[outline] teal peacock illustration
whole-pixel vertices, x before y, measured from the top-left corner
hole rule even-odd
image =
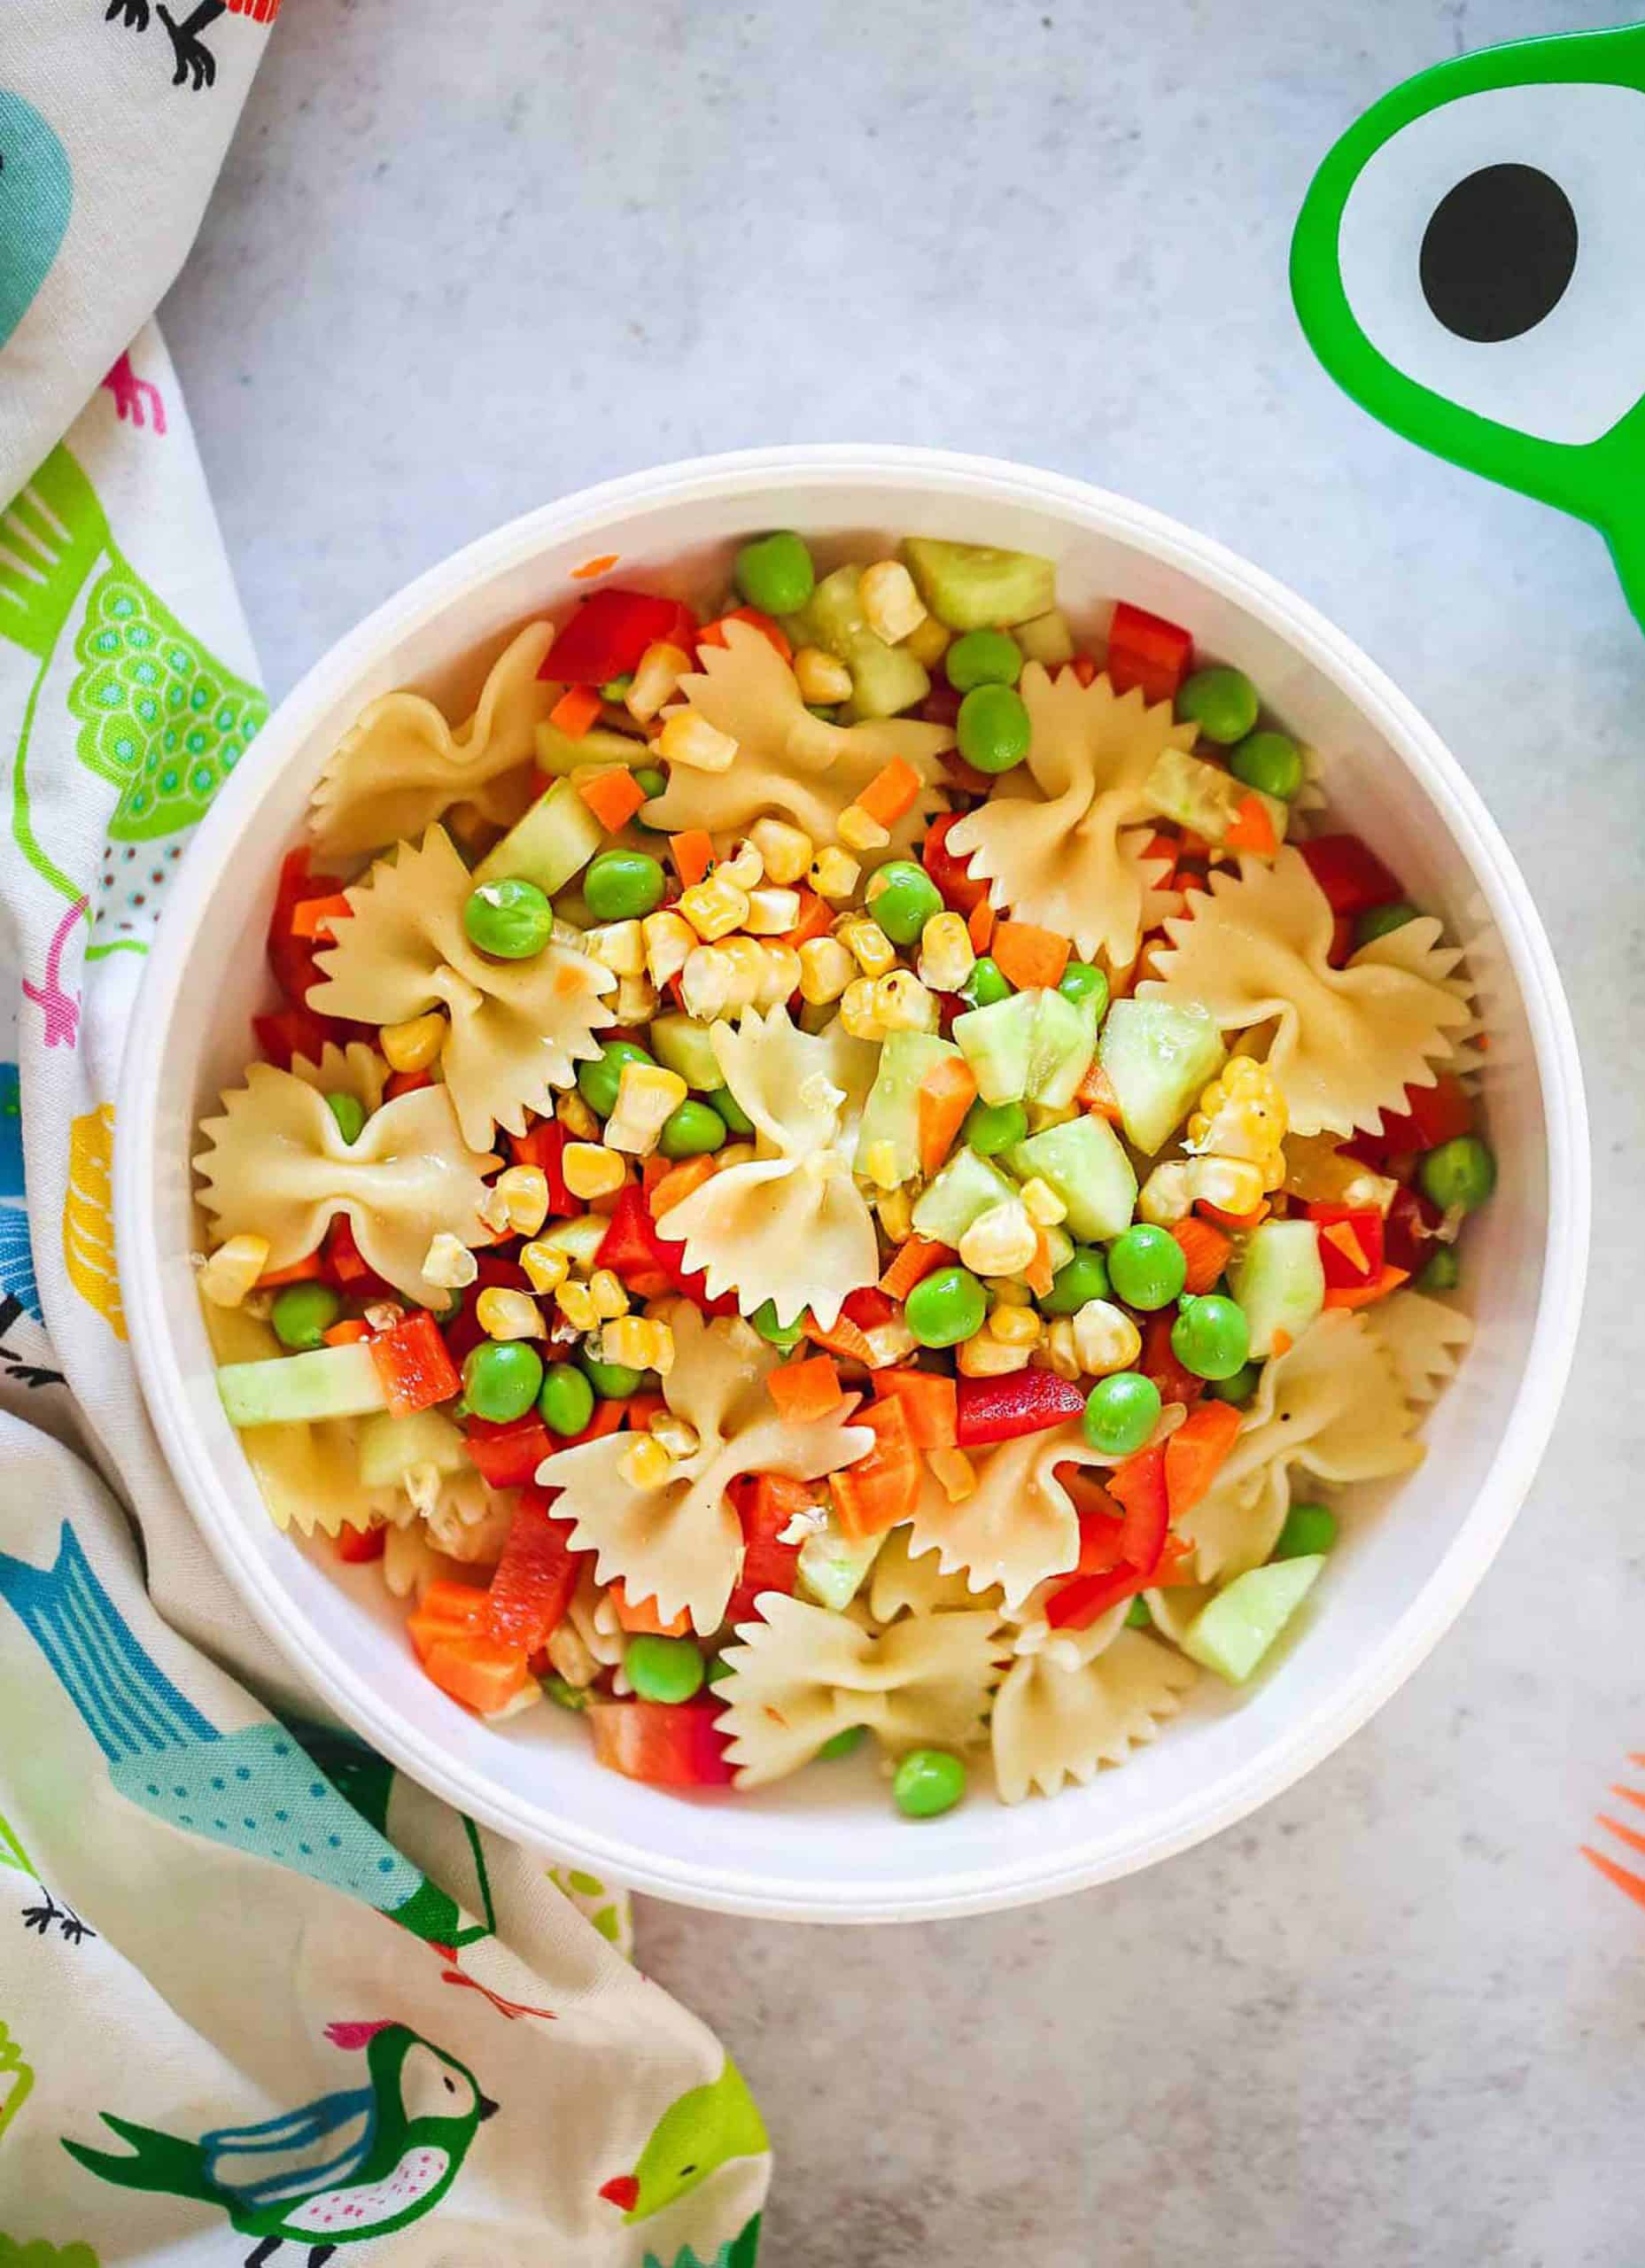
[[[244,2268],[263,2268],[284,2242],[308,2246],[307,2268],[321,2268],[340,2247],[392,2233],[423,2217],[439,2202],[458,2176],[479,2126],[500,2108],[482,2092],[469,2067],[401,2023],[345,2022],[327,2026],[327,2037],[338,2047],[367,2051],[367,2084],[337,2091],[257,2124],[217,2128],[187,2140],[104,2111],[103,2121],[130,2149],[116,2155],[64,2137],[63,2148],[98,2179],[130,2189],[192,2199],[221,2210],[237,2233],[256,2240]]]
[[[738,2158],[764,2154],[770,2144],[757,2103],[735,2064],[727,2057],[717,2079],[689,2090],[673,2101],[656,2122],[632,2171],[614,2177],[601,2186],[599,2195],[618,2208],[629,2223],[643,2220],[698,2186],[722,2164]],[[749,2238],[745,2229],[737,2243]]]

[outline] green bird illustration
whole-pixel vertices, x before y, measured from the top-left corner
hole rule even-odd
[[[1318,171],[1300,214],[1292,247],[1292,292],[1305,334],[1329,373],[1368,411],[1408,439],[1463,467],[1592,523],[1607,539],[1629,606],[1645,625],[1645,25],[1502,45],[1449,60],[1392,89],[1340,138]]]
[[[215,2129],[189,2141],[104,2112],[103,2122],[132,2148],[127,2155],[104,2152],[64,2138],[63,2148],[98,2179],[131,2189],[193,2199],[221,2210],[237,2233],[257,2240],[244,2268],[263,2268],[284,2241],[308,2247],[307,2268],[321,2268],[339,2247],[400,2231],[438,2205],[458,2175],[479,2125],[497,2110],[466,2066],[401,2023],[344,2022],[327,2026],[327,2036],[338,2047],[366,2049],[369,2080],[362,2087],[336,2092],[259,2124]]]
[[[728,2056],[717,2079],[687,2091],[671,2104],[657,2121],[632,2171],[614,2177],[601,2186],[599,2195],[618,2207],[630,2223],[646,2218],[697,2186],[723,2163],[766,2152],[770,2144],[758,2109],[740,2071]]]

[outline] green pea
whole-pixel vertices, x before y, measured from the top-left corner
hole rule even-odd
[[[615,705],[622,703],[633,684],[633,672],[622,672],[602,684],[600,689],[601,701]]]
[[[648,801],[653,800],[665,793],[668,786],[668,774],[659,767],[648,765],[634,768],[633,776],[636,786],[640,788]]]
[[[1125,1618],[1126,1626],[1136,1628],[1148,1628],[1152,1627],[1152,1617],[1145,1600],[1140,1596],[1133,1598]]]
[[[1361,914],[1355,921],[1353,936],[1354,946],[1357,949],[1396,930],[1418,917],[1418,908],[1406,901],[1399,901],[1390,905],[1371,909]]]
[[[693,1639],[643,1634],[630,1637],[625,1649],[624,1666],[635,1694],[643,1700],[678,1705],[690,1700],[703,1684],[706,1672],[702,1651]]]
[[[579,1352],[578,1359],[595,1394],[602,1400],[625,1400],[640,1390],[645,1374],[641,1371],[625,1364],[605,1363],[585,1352]]]
[[[816,1751],[820,1760],[833,1760],[845,1757],[859,1748],[867,1737],[866,1728],[858,1725],[847,1728],[831,1737]]]
[[[1272,729],[1250,733],[1231,750],[1228,760],[1230,772],[1245,785],[1283,801],[1290,802],[1300,789],[1306,773],[1300,747],[1290,735]]]
[[[975,1153],[990,1158],[1008,1151],[1027,1137],[1028,1114],[1020,1101],[991,1105],[978,1100],[970,1107],[961,1127],[961,1138]]]
[[[1082,961],[1070,959],[1056,989],[1066,998],[1078,1005],[1094,1002],[1097,1019],[1100,1023],[1108,1006],[1109,981],[1102,970]]]
[[[1014,989],[990,956],[984,955],[976,959],[969,976],[960,989],[959,996],[971,1008],[987,1006],[1012,996]]]
[[[1460,1262],[1455,1245],[1438,1245],[1416,1278],[1416,1288],[1430,1293],[1443,1293],[1456,1289],[1460,1280]]]
[[[908,1818],[929,1818],[945,1813],[959,1803],[966,1790],[967,1772],[964,1760],[951,1752],[936,1749],[912,1750],[899,1761],[893,1781],[893,1797],[898,1809]]]
[[[1011,770],[1028,755],[1032,728],[1025,703],[1014,688],[997,684],[982,684],[966,695],[961,702],[955,727],[960,755],[978,771],[996,774]]]
[[[809,549],[799,534],[785,529],[744,544],[736,555],[733,575],[738,591],[747,604],[776,617],[795,614],[809,602],[815,586],[815,571]]]
[[[327,1093],[324,1099],[345,1142],[351,1145],[357,1141],[366,1122],[367,1113],[363,1103],[353,1094],[343,1092]]]
[[[566,1437],[581,1433],[592,1421],[595,1396],[586,1373],[571,1363],[563,1362],[553,1364],[546,1372],[538,1398],[539,1413],[548,1430]]]
[[[1108,1272],[1117,1297],[1129,1306],[1149,1312],[1162,1308],[1180,1297],[1185,1282],[1186,1262],[1183,1249],[1166,1229],[1140,1223],[1128,1230],[1110,1246],[1107,1255]]]
[[[598,1057],[579,1064],[577,1073],[577,1087],[590,1108],[601,1117],[609,1116],[616,1108],[623,1065],[626,1062],[651,1063],[654,1060],[646,1049],[632,1042],[616,1040],[603,1043]]]
[[[657,1141],[661,1154],[671,1160],[680,1160],[717,1151],[726,1143],[727,1130],[723,1118],[707,1104],[689,1099],[677,1107],[663,1124]]]
[[[717,1656],[709,1662],[705,1674],[706,1682],[710,1685],[723,1683],[735,1675],[735,1669],[723,1656]]]
[[[590,914],[598,921],[612,921],[645,917],[656,909],[663,898],[666,881],[661,863],[648,853],[640,850],[612,850],[598,853],[583,874],[583,896]]]
[[[1230,1299],[1214,1293],[1183,1300],[1171,1332],[1172,1351],[1183,1368],[1195,1376],[1211,1380],[1234,1378],[1245,1365],[1249,1351],[1249,1327],[1244,1310]]]
[[[545,1697],[555,1705],[570,1712],[583,1712],[590,1705],[587,1690],[573,1685],[558,1674],[552,1674],[540,1680]]]
[[[275,1335],[285,1348],[301,1351],[314,1350],[323,1343],[323,1334],[337,1320],[343,1304],[337,1291],[319,1281],[303,1281],[283,1287],[275,1296],[270,1318]]]
[[[894,860],[879,868],[868,886],[867,903],[876,921],[894,945],[909,946],[917,944],[927,920],[943,910],[943,897],[923,866],[908,860]]]
[[[1056,1316],[1074,1315],[1091,1300],[1107,1299],[1110,1289],[1109,1271],[1102,1253],[1091,1246],[1076,1246],[1073,1256],[1054,1274],[1051,1291],[1037,1302],[1043,1312]]]
[[[1152,1433],[1160,1414],[1161,1398],[1154,1381],[1134,1371],[1111,1374],[1097,1382],[1088,1395],[1082,1418],[1083,1432],[1091,1447],[1106,1456],[1122,1458],[1143,1448]]]
[[[933,1348],[955,1345],[971,1337],[982,1325],[987,1311],[987,1299],[982,1284],[967,1268],[950,1264],[930,1272],[908,1293],[904,1308],[906,1327],[919,1343]]]
[[[1275,1561],[1328,1553],[1338,1539],[1339,1525],[1336,1517],[1325,1505],[1318,1503],[1292,1504],[1271,1555]]]
[[[704,1099],[733,1135],[740,1138],[750,1136],[754,1131],[754,1124],[728,1087],[721,1087],[709,1092]]]
[[[470,944],[491,957],[513,960],[530,959],[541,952],[552,936],[554,915],[548,897],[534,882],[516,878],[503,878],[480,885],[469,893],[463,908],[463,928]]]
[[[1241,671],[1228,667],[1211,667],[1193,672],[1179,688],[1176,703],[1178,717],[1196,723],[1207,739],[1219,744],[1237,743],[1251,734],[1258,717],[1259,699],[1253,684]]]
[[[950,685],[963,695],[982,685],[1015,686],[1023,667],[1024,656],[1015,640],[999,629],[977,629],[960,635],[948,648],[943,660]]]
[[[465,1396],[474,1415],[485,1422],[508,1423],[524,1415],[534,1404],[543,1382],[543,1363],[533,1347],[526,1341],[487,1341],[474,1348],[464,1361],[462,1374]]]
[[[1208,1390],[1214,1398],[1236,1406],[1244,1405],[1253,1394],[1261,1380],[1261,1366],[1248,1361],[1226,1379],[1210,1381]]]
[[[1456,1206],[1470,1211],[1490,1197],[1496,1182],[1496,1166],[1493,1153],[1477,1135],[1459,1136],[1424,1153],[1417,1174],[1424,1192],[1444,1212]]]
[[[783,1324],[779,1322],[774,1299],[767,1299],[748,1318],[758,1334],[769,1343],[784,1352],[790,1351],[804,1334],[801,1321],[796,1317],[792,1324]]]

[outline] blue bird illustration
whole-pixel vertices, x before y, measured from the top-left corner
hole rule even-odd
[[[0,1062],[0,1298],[14,1300],[19,1309],[38,1321],[43,1319],[27,1217],[19,1070],[17,1064]]]
[[[115,2155],[64,2138],[63,2148],[93,2175],[119,2186],[198,2200],[221,2209],[238,2234],[257,2239],[244,2268],[263,2268],[284,2241],[308,2246],[307,2268],[322,2268],[339,2247],[401,2230],[438,2205],[460,2171],[477,2129],[500,2107],[482,2092],[469,2068],[400,2023],[346,2023],[329,2025],[326,2036],[342,2048],[366,2047],[369,2082],[359,2087],[337,2091],[258,2124],[215,2128],[190,2141],[105,2112],[102,2120],[130,2150]]]

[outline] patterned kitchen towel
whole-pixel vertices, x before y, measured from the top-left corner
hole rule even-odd
[[[72,221],[53,252],[16,216],[97,211],[101,175],[128,147],[92,130],[108,54],[118,53],[152,128],[148,183],[170,237],[148,249],[150,300],[175,271],[249,74],[261,8],[229,6],[216,75],[190,62],[224,0],[175,13],[142,0],[44,4],[25,52],[0,28],[0,245],[30,245],[38,297],[22,310],[15,267],[0,263],[0,465],[23,450],[0,522],[0,745],[11,786],[0,861],[0,2268],[315,2267],[357,2245],[363,2263],[468,2268],[751,2268],[770,2160],[754,2100],[711,2034],[628,1964],[626,1900],[586,1874],[549,1868],[438,1803],[321,1714],[239,1605],[178,1498],[147,1424],[130,1366],[109,1220],[114,1080],[141,967],[193,826],[237,763],[252,760],[266,706],[174,375],[151,323],[115,359],[87,308],[130,285],[101,232]],[[180,186],[158,186],[160,101],[175,105]],[[64,403],[31,457],[53,352]],[[72,185],[53,190],[51,150],[72,157]],[[221,113],[197,144],[189,121],[207,103]],[[157,71],[157,30],[182,72]]]

